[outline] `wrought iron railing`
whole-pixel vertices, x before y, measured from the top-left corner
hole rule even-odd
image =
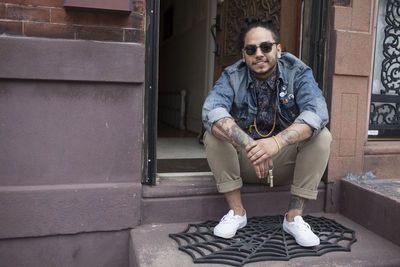
[[[375,64],[379,64],[381,59],[380,72],[380,83],[374,83],[374,87],[372,91],[370,113],[369,129],[368,134],[370,138],[391,138],[400,139],[400,0],[387,0],[386,5],[380,8],[385,8],[384,21],[382,16],[382,20],[377,23],[385,23],[384,31],[378,34],[376,46],[381,46],[382,50],[377,47],[376,53],[382,53],[382,55],[375,55]],[[381,33],[383,38],[378,38]],[[375,72],[380,69],[375,67]],[[380,59],[377,63],[377,58]]]

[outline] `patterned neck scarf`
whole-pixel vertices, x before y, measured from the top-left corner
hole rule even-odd
[[[276,104],[276,70],[266,80],[258,80],[252,73],[252,77],[257,98],[257,108],[256,123],[257,129],[260,134],[265,136],[270,132],[273,127],[274,123],[275,112],[274,108]],[[246,132],[254,139],[264,138],[258,134],[256,130],[252,127],[252,132],[250,132],[250,127]],[[273,132],[269,137],[276,134],[280,131],[279,122],[278,118],[276,118],[276,123],[275,128]]]

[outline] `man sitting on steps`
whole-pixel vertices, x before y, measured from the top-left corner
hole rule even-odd
[[[328,121],[328,113],[325,100],[313,77],[312,70],[300,60],[289,53],[282,52],[278,33],[272,22],[261,18],[247,19],[240,32],[240,47],[243,59],[226,68],[205,100],[202,117],[205,128],[204,141],[208,163],[214,175],[219,192],[224,194],[230,210],[214,229],[214,235],[228,239],[234,236],[237,230],[246,226],[247,218],[242,202],[240,190],[244,182],[266,184],[269,170],[273,168],[273,183],[277,185],[291,184],[291,194],[288,210],[284,218],[283,229],[294,237],[299,246],[317,246],[321,241],[311,230],[310,226],[302,219],[303,210],[308,199],[317,199],[317,189],[327,164],[332,138],[330,132],[325,127]],[[272,203],[259,203],[264,206]]]

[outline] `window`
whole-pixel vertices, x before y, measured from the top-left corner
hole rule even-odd
[[[379,5],[376,40],[373,82],[371,101],[369,126],[368,137],[371,139],[400,139],[400,45],[399,41],[400,37],[400,2],[397,0],[385,0],[379,1]]]

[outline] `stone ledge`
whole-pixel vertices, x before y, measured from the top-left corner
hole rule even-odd
[[[143,185],[143,198],[152,198],[175,197],[193,196],[210,195],[219,195],[215,183],[213,176],[208,174],[203,174],[191,176],[185,176],[185,173],[179,174],[177,173],[175,177],[174,176],[162,177],[157,180],[157,186],[151,186]],[[267,185],[255,184],[245,184],[242,189],[242,193],[255,193],[286,192],[290,191],[290,185],[276,186],[272,187],[272,188]],[[320,190],[325,190],[325,184],[322,180],[317,188]]]
[[[110,266],[117,267],[128,266],[129,252],[129,229],[118,231],[96,232],[70,235],[61,235],[31,238],[0,239],[0,267],[23,266],[70,266],[79,267],[102,266]]]
[[[352,182],[346,179],[341,181],[341,193],[340,212],[347,217],[362,225],[368,229],[395,243],[395,244],[400,245],[400,233],[398,230],[398,223],[400,220],[400,200],[396,197],[388,197],[379,190],[373,188],[381,185],[389,185],[386,181],[376,179],[375,181],[366,181],[366,185],[361,182]],[[393,191],[398,190],[398,183],[393,182]],[[386,193],[388,189],[384,188]]]
[[[370,142],[366,142],[368,143],[364,146],[364,151],[365,155],[371,155],[392,154],[400,154],[400,141],[374,141]]]
[[[67,185],[23,186],[0,186],[0,211],[1,215],[0,226],[0,239],[43,236],[99,231],[109,231],[133,228],[139,224],[140,216],[141,184],[129,183],[112,183],[108,184],[89,184]]]
[[[0,55],[2,55],[2,62],[7,62],[0,65],[0,78],[11,79],[67,80],[68,81],[91,81],[110,82],[133,83],[144,83],[145,51],[145,46],[140,44],[75,40],[28,37],[13,37],[0,35]]]
[[[224,198],[223,194],[218,193],[212,175],[201,175],[192,177],[177,177],[161,178],[157,186],[143,186],[142,213],[141,224],[151,223],[180,222],[213,219],[218,219],[227,212],[228,207]],[[290,185],[270,187],[265,185],[251,185],[247,184],[241,189],[242,195],[243,203],[249,216],[255,216],[283,214],[287,208],[290,195]],[[319,212],[324,210],[325,198],[325,183],[321,182],[318,189],[318,197],[316,201],[309,201],[305,212]]]

